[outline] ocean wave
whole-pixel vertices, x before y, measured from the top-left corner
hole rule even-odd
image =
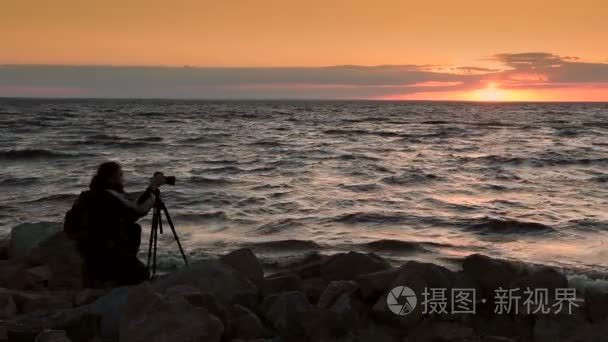
[[[211,168],[201,169],[200,172],[207,173],[220,173],[235,174],[240,173],[246,171],[238,167],[229,165],[230,166],[213,167]]]
[[[556,132],[556,136],[563,137],[576,137],[580,135],[580,132],[574,129],[561,129]]]
[[[403,135],[399,132],[387,131],[383,131],[381,130],[375,131],[356,129],[331,129],[329,130],[324,130],[323,133],[330,135],[373,135],[383,137],[399,137]]]
[[[366,184],[341,184],[340,186],[346,189],[357,192],[361,192],[376,191],[382,188],[380,185],[373,183],[370,183]]]
[[[217,221],[228,221],[229,219],[228,215],[222,211],[216,211],[214,212],[190,213],[184,213],[176,215],[176,221],[198,222]]]
[[[482,162],[489,164],[512,165],[512,166],[529,165],[534,167],[557,166],[588,165],[608,165],[608,158],[568,158],[564,156],[555,156],[544,158],[528,158],[494,155],[486,155],[488,156],[474,157],[473,158],[467,157],[462,157],[461,160],[466,161]]]
[[[193,176],[188,179],[188,182],[198,185],[202,185],[211,186],[209,185],[218,186],[223,186],[228,185],[233,183],[233,182],[227,179],[223,178],[211,178],[199,176]]]
[[[259,242],[249,243],[245,245],[245,246],[254,250],[263,249],[263,250],[286,251],[291,251],[314,250],[319,250],[323,248],[323,247],[316,243],[312,241],[306,240],[289,239],[285,240],[279,240]]]
[[[608,231],[608,221],[603,221],[586,218],[583,219],[573,220],[568,221],[566,225],[569,228],[576,230],[602,231]]]
[[[406,241],[390,239],[382,239],[358,245],[359,248],[373,252],[406,253],[423,253],[430,251],[425,247],[426,243]]]
[[[419,183],[426,183],[436,181],[440,179],[440,177],[434,174],[412,171],[413,172],[407,172],[402,174],[398,176],[391,176],[382,178],[381,181],[384,183],[392,185],[407,185]]]
[[[272,234],[301,227],[304,225],[296,219],[290,218],[285,218],[287,219],[282,219],[264,224],[258,227],[254,230],[256,234],[261,234],[265,235]]]
[[[79,141],[75,141],[74,144],[78,145],[82,144],[89,145],[102,145],[110,147],[142,147],[152,143],[159,143],[163,141],[163,138],[154,136],[150,137],[136,137],[132,138],[119,136],[115,135],[99,134],[95,134],[90,136],[89,136],[84,140]]]
[[[91,156],[91,154],[80,153],[76,154],[67,153],[61,152],[57,152],[44,149],[23,149],[19,150],[10,150],[0,151],[0,160],[25,160],[46,159],[73,158],[85,156]]]
[[[362,160],[377,161],[381,160],[379,158],[363,154],[353,153],[349,154],[343,154],[338,156],[336,159],[349,161],[350,160]]]
[[[25,177],[21,178],[17,177],[6,177],[8,178],[4,178],[0,179],[0,185],[5,186],[19,186],[33,184],[39,181],[39,177]]]
[[[354,213],[345,214],[329,219],[329,221],[334,222],[350,224],[379,224],[390,223],[388,224],[400,223],[413,220],[411,216],[399,213],[377,213],[358,212]]]
[[[607,183],[608,181],[608,175],[601,175],[599,176],[593,177],[589,179],[591,182],[600,183]]]
[[[437,125],[450,124],[450,122],[442,120],[428,120],[420,122],[420,124],[431,125]]]
[[[523,221],[508,219],[500,219],[484,218],[483,222],[475,224],[464,229],[467,231],[482,235],[490,235],[497,234],[495,235],[510,234],[543,234],[557,231],[554,228],[540,223]]]
[[[41,197],[37,199],[28,201],[26,203],[50,202],[71,202],[75,201],[78,196],[78,194],[63,193],[61,194],[55,194]]]

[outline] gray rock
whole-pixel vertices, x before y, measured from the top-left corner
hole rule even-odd
[[[87,288],[77,292],[74,296],[74,306],[81,306],[89,304],[108,293],[108,291],[101,289],[95,289]]]
[[[68,338],[67,333],[63,330],[53,330],[47,329],[39,333],[35,340],[35,342],[68,342],[72,341]]]
[[[84,278],[83,269],[84,261],[77,250],[76,243],[70,239],[62,232],[58,232],[39,243],[37,247],[31,251],[28,260],[30,264],[36,264],[48,266],[51,272],[48,281],[48,287],[51,289],[82,289],[84,284]]]
[[[25,289],[27,286],[26,281],[24,277],[24,272],[29,266],[24,262],[17,262],[6,260],[0,260],[0,287],[14,289]]]
[[[36,223],[25,223],[15,226],[11,231],[9,246],[9,256],[11,259],[26,258],[40,243],[56,233],[61,231],[62,227],[60,223],[48,222],[38,222]]]
[[[543,318],[536,321],[534,325],[533,336],[535,342],[552,342],[560,340],[560,329],[559,325],[556,321],[548,319]]]
[[[298,275],[290,273],[286,273],[288,274],[276,275],[278,276],[272,275],[264,278],[263,283],[262,290],[262,294],[265,296],[276,293],[290,291],[302,291],[303,281]]]
[[[72,293],[65,291],[46,291],[42,292],[38,291],[26,291],[16,290],[0,289],[0,296],[10,296],[13,300],[19,314],[28,314],[35,313],[40,314],[54,312],[72,308]]]
[[[317,306],[321,308],[329,308],[334,302],[340,296],[345,293],[349,294],[353,292],[358,289],[358,285],[353,281],[332,281],[326,288],[321,295],[319,300]]]
[[[410,328],[416,325],[420,320],[422,316],[423,307],[421,303],[423,291],[427,288],[444,288],[449,290],[452,286],[452,282],[454,277],[454,273],[443,267],[428,263],[423,263],[411,261],[401,267],[399,273],[391,283],[388,290],[380,296],[372,308],[372,314],[377,318],[386,323],[394,323],[406,328]],[[396,314],[390,310],[387,301],[390,291],[399,286],[404,286],[410,288],[416,295],[418,299],[417,304],[410,313],[403,315]],[[401,305],[405,300],[402,296],[396,299]]]
[[[262,265],[260,262],[250,249],[244,248],[229,253],[221,257],[220,256],[220,261],[232,267],[253,282],[259,288],[261,287],[264,276]]]
[[[168,299],[155,292],[152,286],[145,283],[130,291],[129,291],[126,300],[126,305],[121,315],[121,322],[119,326],[119,340],[132,342],[179,341],[220,341],[224,328],[220,320],[203,308],[191,305],[182,298]]]
[[[231,267],[228,266],[217,260],[205,260],[183,268],[168,276],[157,281],[154,286],[159,292],[163,292],[167,289],[179,285],[189,285],[197,289],[203,293],[207,293],[211,294],[221,301],[227,304],[239,303],[249,307],[254,306],[258,300],[258,289],[254,284]]]
[[[9,253],[10,239],[6,238],[2,238],[1,240],[0,238],[0,260],[5,260],[9,259]]]
[[[592,322],[597,323],[601,322],[605,322],[608,318],[608,289],[596,288],[589,288],[585,296],[585,306],[587,310],[588,315]]]
[[[9,341],[34,341],[37,336],[45,330],[64,330],[71,341],[88,341],[98,334],[98,324],[99,318],[95,315],[91,313],[87,307],[77,308],[60,311],[45,315],[25,315],[19,316],[7,322],[7,333]]]
[[[190,304],[196,307],[200,307],[205,309],[211,314],[220,319],[223,324],[226,331],[230,331],[232,322],[230,313],[228,309],[222,302],[218,301],[216,297],[211,294],[207,293],[199,293],[197,294],[192,294],[185,296],[185,300]]]
[[[364,299],[368,299],[379,296],[380,294],[385,292],[389,290],[389,286],[402,269],[399,268],[391,268],[384,270],[360,275],[355,279],[360,288],[361,295]]]
[[[4,323],[0,323],[0,342],[9,342],[8,340],[7,331],[6,327]]]
[[[524,275],[512,281],[510,288],[517,288],[524,289],[528,288],[533,289],[548,289],[550,293],[554,293],[557,288],[568,288],[568,281],[565,275],[550,267],[542,266],[529,268],[526,275]]]
[[[481,295],[487,298],[493,298],[494,294],[494,290],[500,287],[505,288],[509,288],[510,284],[518,277],[523,274],[522,270],[513,263],[506,261],[492,258],[479,254],[474,254],[466,257],[463,263],[463,270],[466,275],[473,279],[479,284],[481,291]]]
[[[18,309],[13,297],[12,293],[6,292],[0,292],[0,320],[4,320],[16,316],[18,312]]]
[[[327,286],[328,282],[321,278],[310,278],[302,280],[301,291],[304,292],[311,303],[318,303],[321,295]]]
[[[237,304],[232,307],[230,318],[231,322],[231,336],[247,340],[252,339],[269,337],[271,334],[269,330],[265,327],[259,317],[249,309]]]
[[[357,276],[368,273],[376,272],[390,268],[388,262],[375,254],[371,253],[365,254],[357,252],[348,252],[350,253],[337,254],[330,257],[321,265],[321,276],[328,281],[337,280],[355,280]]]
[[[270,322],[277,331],[283,336],[295,336],[304,334],[304,330],[301,324],[302,320],[302,315],[310,311],[314,308],[309,302],[306,296],[302,292],[292,291],[269,295],[264,299],[261,306],[261,310],[266,320]]]
[[[478,341],[474,335],[474,329],[457,322],[437,321],[426,320],[417,326],[414,330],[410,332],[409,341],[416,342],[469,342]]]
[[[88,306],[84,306],[89,308],[91,312],[99,316],[100,318],[100,337],[112,340],[117,340],[118,336],[120,317],[125,307],[127,296],[130,290],[130,287],[120,287],[114,289],[107,294],[101,297]]]

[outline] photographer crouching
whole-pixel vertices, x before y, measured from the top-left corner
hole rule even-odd
[[[159,187],[166,184],[166,178],[160,173],[155,174],[150,180],[148,187],[136,200],[131,200],[125,192],[123,174],[121,167],[117,162],[105,162],[99,166],[89,185],[90,189],[81,193],[65,217],[64,230],[69,237],[76,241],[78,249],[85,262],[85,269],[86,287],[99,287],[129,285],[136,284],[148,279],[150,274],[147,268],[137,257],[140,245],[141,235],[141,226],[135,222],[146,215],[154,205]]]

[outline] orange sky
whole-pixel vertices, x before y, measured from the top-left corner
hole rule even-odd
[[[577,56],[584,62],[608,64],[608,20],[608,2],[601,0],[557,1],[537,0],[501,2],[482,0],[446,1],[395,1],[391,0],[351,1],[199,0],[149,1],[3,0],[0,15],[0,64],[124,65],[226,67],[273,67],[292,66],[315,67],[337,65],[438,65],[446,67],[466,66],[504,68],[504,64],[491,57],[501,53],[546,52],[562,57]],[[567,85],[557,90],[536,90],[525,98],[545,97],[562,92],[581,91],[584,80],[576,85]],[[608,100],[606,88],[593,86],[594,100]]]

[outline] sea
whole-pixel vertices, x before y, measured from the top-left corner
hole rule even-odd
[[[456,267],[465,256],[475,253],[557,267],[571,274],[604,279],[608,273],[608,103],[489,103],[360,101],[215,101],[100,99],[0,99],[0,236],[9,236],[12,227],[25,223],[59,224],[80,192],[86,190],[97,166],[104,161],[118,161],[124,169],[127,192],[142,192],[154,171],[177,177],[175,186],[164,186],[161,193],[190,262],[244,247],[251,248],[270,269],[325,254],[349,251],[374,252],[397,264],[412,259]],[[164,234],[159,236],[158,267],[169,270],[183,265],[174,237],[165,222]],[[141,258],[145,260],[152,215],[140,220],[143,231]]]

